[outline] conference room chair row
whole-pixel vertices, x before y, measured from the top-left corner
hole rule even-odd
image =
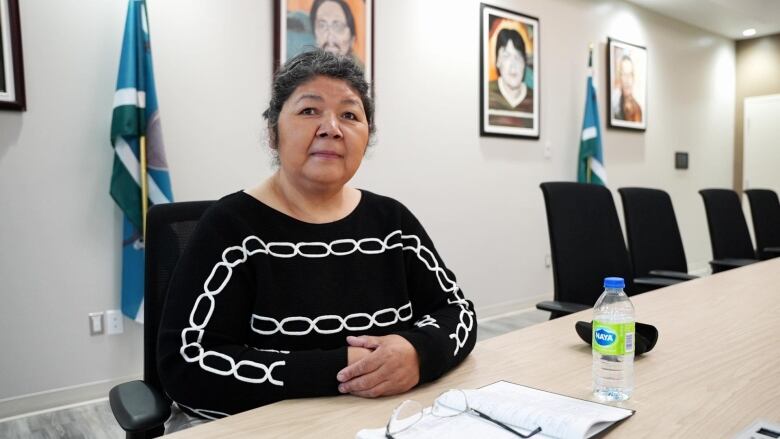
[[[630,296],[695,278],[689,274],[683,244],[671,199],[663,190],[635,187],[618,189],[622,201],[628,246],[624,240],[613,198],[609,190],[599,185],[565,182],[541,183],[545,203],[550,241],[554,284],[554,300],[537,303],[537,308],[551,313],[551,319],[592,307],[603,290],[602,281],[605,276],[620,276],[626,280],[626,293]],[[739,197],[735,191],[724,189],[704,189],[699,192],[704,202],[713,254],[710,264],[714,273],[745,265],[780,255],[780,203],[775,192],[765,189],[752,189],[747,191],[758,249],[754,250]]]

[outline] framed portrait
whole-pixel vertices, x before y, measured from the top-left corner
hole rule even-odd
[[[18,0],[0,0],[0,109],[22,111],[26,110],[25,88],[22,55],[21,33],[18,4]]]
[[[289,59],[303,52],[317,48],[342,55],[351,55],[364,70],[367,81],[371,83],[373,72],[373,0],[276,0],[275,7],[274,58],[274,69]]]
[[[609,38],[607,48],[608,76],[608,127],[645,131],[647,126],[647,48]]]
[[[540,80],[539,19],[530,16],[485,4],[480,4],[480,135],[487,136],[522,137],[538,139],[540,134]]]

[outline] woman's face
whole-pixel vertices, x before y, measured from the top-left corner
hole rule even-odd
[[[516,48],[511,40],[503,47],[499,48],[497,55],[496,65],[500,76],[510,88],[519,88],[523,82],[523,78],[525,69],[525,63],[521,52]]]
[[[296,89],[283,105],[278,124],[278,152],[282,171],[289,178],[306,187],[313,189],[345,185],[353,176],[362,162],[369,138],[369,125],[360,97],[345,81],[322,76],[318,76],[308,82],[301,85]]]

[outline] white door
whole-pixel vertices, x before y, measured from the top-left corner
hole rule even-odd
[[[780,95],[772,95],[746,98],[744,104],[744,139],[743,179],[744,189],[757,188],[765,188],[774,190],[780,193]]]
[[[743,189],[755,188],[771,189],[780,194],[780,95],[772,95],[746,98],[744,102],[743,175]],[[751,235],[754,236],[748,199],[744,196],[743,207]]]

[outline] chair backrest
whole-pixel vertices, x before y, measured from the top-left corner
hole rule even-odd
[[[699,191],[703,199],[707,218],[713,256],[714,260],[734,258],[754,259],[755,255],[744,214],[741,205],[740,199],[735,191],[727,189],[704,189]]]
[[[687,264],[683,244],[671,199],[667,193],[661,190],[635,187],[618,188],[622,201],[628,246],[635,278],[639,277],[648,276],[651,270],[669,270],[687,273]]]
[[[545,200],[553,269],[555,300],[578,303],[592,306],[603,291],[603,278],[609,276],[619,276],[625,279],[627,293],[631,293],[633,283],[630,274],[629,259],[612,196],[608,189],[600,185],[563,182],[549,182],[540,184]]]
[[[777,194],[773,191],[768,189],[750,189],[745,191],[749,200],[757,251],[761,260],[770,256],[762,250],[768,247],[780,247],[780,201]]]
[[[147,231],[145,243],[144,328],[144,381],[158,390],[162,389],[157,371],[156,356],[157,335],[159,329],[161,313],[164,305],[170,279],[179,258],[203,213],[212,205],[215,201],[197,201],[154,205],[147,213]]]

